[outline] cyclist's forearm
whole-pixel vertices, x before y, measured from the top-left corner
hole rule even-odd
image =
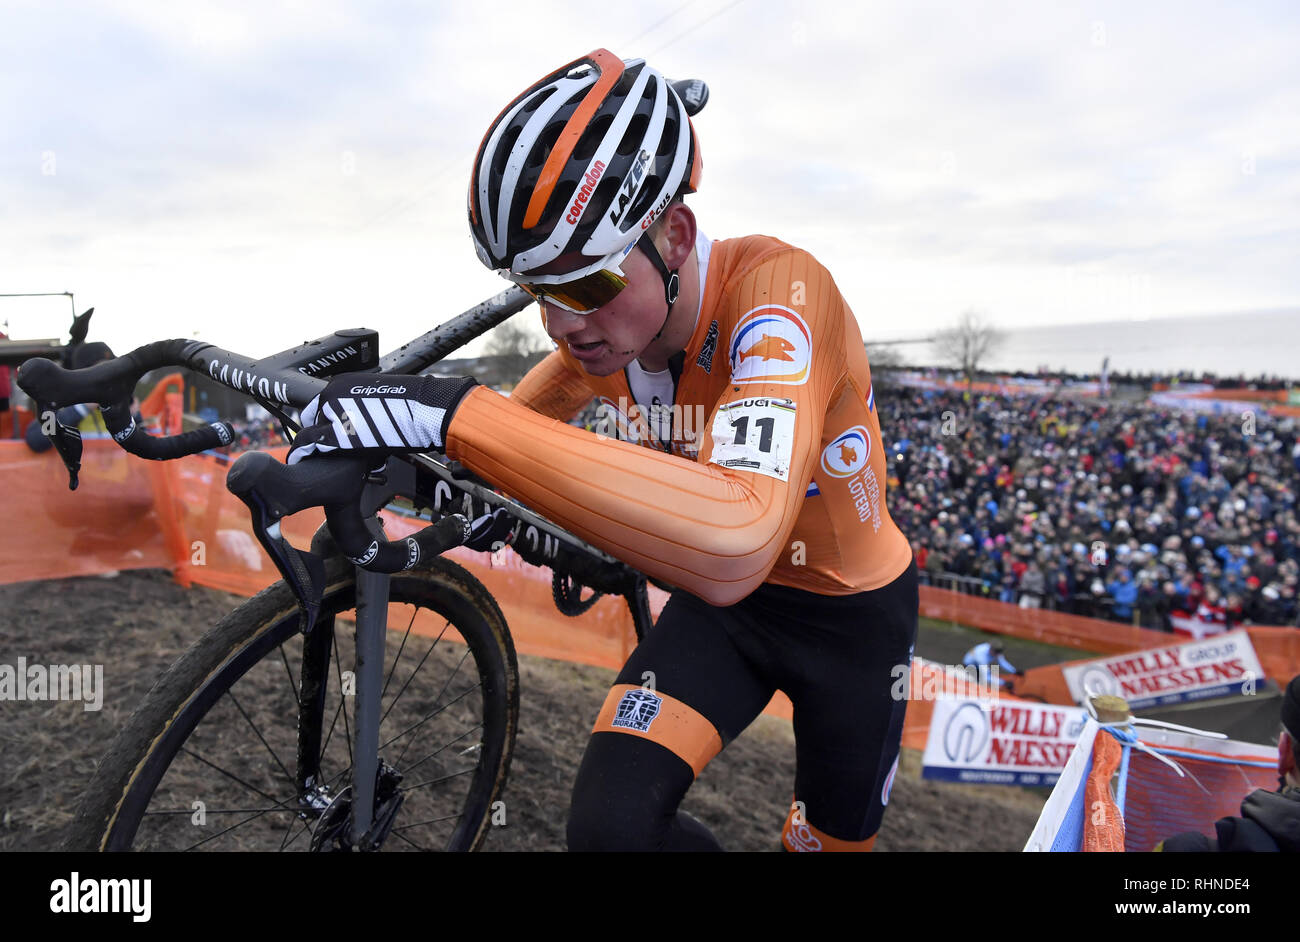
[[[732,604],[748,595],[764,580],[782,552],[802,489],[765,475],[725,471],[715,465],[694,463],[624,442],[604,438],[543,417],[481,386],[464,398],[449,428],[447,454],[562,526],[648,574],[677,585],[716,605]],[[790,470],[789,482],[805,481],[811,473],[811,457],[801,456]]]

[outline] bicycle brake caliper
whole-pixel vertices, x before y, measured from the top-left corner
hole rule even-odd
[[[397,814],[402,805],[406,794],[398,787],[403,778],[402,774],[381,760],[376,779],[375,806],[373,822],[362,841],[362,850],[378,850],[391,830]]]

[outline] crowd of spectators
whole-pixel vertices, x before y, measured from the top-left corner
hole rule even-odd
[[[252,421],[240,420],[230,421],[235,435],[235,442],[228,448],[232,452],[236,452],[276,446],[286,444],[278,420],[268,415]]]
[[[1300,427],[1295,419],[1196,414],[1137,401],[1121,402],[1053,395],[964,395],[962,390],[899,388],[876,389],[879,411],[895,484],[889,498],[890,512],[912,542],[924,579],[1029,607],[1038,606],[1169,630],[1182,614],[1217,623],[1296,624],[1300,553],[1297,491],[1300,487]]]
[[[1229,376],[1184,371],[1177,373],[1124,372],[1112,372],[1107,375],[1111,387],[1128,386],[1149,391],[1157,387],[1173,387],[1193,385],[1203,385],[1222,390],[1240,390],[1244,389],[1274,391],[1287,389],[1295,385],[1295,381],[1282,377],[1265,374],[1249,377],[1243,375]],[[1081,374],[1040,370],[1033,372],[1009,372],[997,374],[998,379],[1039,381],[1046,380],[1067,384],[1097,383],[1098,377],[1096,373]]]
[[[1297,624],[1300,581],[1300,422],[1259,412],[1248,424],[1238,415],[1204,415],[1146,403],[1070,396],[1068,387],[1039,394],[966,394],[960,389],[922,389],[879,383],[876,396],[892,475],[889,511],[912,543],[924,580],[1027,607],[1043,607],[1166,630],[1182,615],[1220,624]],[[271,417],[235,423],[235,451],[283,444],[278,422]],[[1235,389],[1234,381],[1188,374],[1177,379]],[[594,401],[573,423],[594,429],[599,416]],[[1114,377],[1148,387],[1171,377]]]

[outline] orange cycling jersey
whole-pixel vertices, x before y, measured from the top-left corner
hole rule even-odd
[[[641,418],[624,371],[607,377],[590,376],[566,350],[555,351],[525,376],[509,398],[479,386],[463,399],[448,429],[447,453],[495,485],[577,535],[645,572],[718,605],[733,605],[766,581],[826,595],[846,595],[887,586],[906,570],[913,554],[888,512],[885,499],[886,463],[866,353],[855,318],[828,273],[811,255],[768,236],[753,236],[710,243],[701,257],[701,302],[695,330],[683,354],[674,359],[675,387],[669,441],[661,441]],[[565,423],[596,396],[612,421],[609,435],[600,435]]]

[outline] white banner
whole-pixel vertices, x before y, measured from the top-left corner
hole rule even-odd
[[[1133,709],[1250,692],[1263,680],[1263,672],[1247,633],[1240,630],[1217,635],[1207,640],[1144,650],[1091,660],[1062,669],[1072,697],[1080,704],[1088,694],[1109,694],[1123,697]]]
[[[986,701],[966,700],[936,700],[923,759],[923,777],[957,782],[1020,785],[1054,785],[1060,774],[1087,719],[1084,709],[1009,700]]]

